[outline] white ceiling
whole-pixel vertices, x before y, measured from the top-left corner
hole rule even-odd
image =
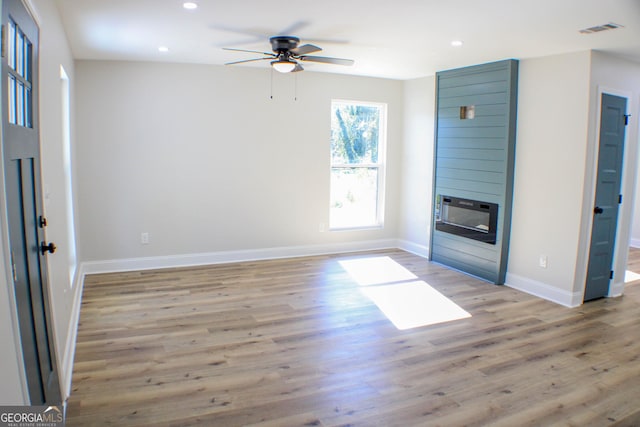
[[[216,64],[259,57],[248,53],[224,51],[222,46],[269,52],[268,37],[274,35],[293,35],[323,48],[317,55],[355,59],[354,67],[305,63],[306,70],[403,79],[422,77],[446,69],[509,58],[521,59],[591,49],[607,51],[640,62],[640,0],[392,0],[291,0],[287,2],[259,0],[194,0],[200,7],[191,12],[182,7],[183,0],[56,0],[76,59],[131,60]],[[578,30],[612,22],[625,28],[584,35]],[[268,60],[234,66],[268,67]],[[453,48],[451,40],[464,40],[463,47]],[[158,52],[158,46],[168,46],[169,52]]]

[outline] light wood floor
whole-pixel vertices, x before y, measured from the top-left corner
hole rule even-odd
[[[640,248],[630,248],[629,251],[627,265],[627,269],[640,275]]]
[[[67,426],[447,426],[640,426],[640,285],[627,285],[624,297],[597,300],[572,310],[502,286],[487,284],[402,251],[390,251],[255,262],[192,268],[88,276],[85,283],[73,377],[72,393],[68,403]],[[368,256],[389,256],[473,315],[469,318],[405,331],[397,330],[342,269],[337,261]]]

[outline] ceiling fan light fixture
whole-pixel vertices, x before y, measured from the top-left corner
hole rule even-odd
[[[293,61],[291,61],[287,59],[278,59],[280,60],[272,61],[271,63],[272,67],[277,71],[281,73],[288,73],[293,71],[296,67],[297,63]]]
[[[225,50],[262,54],[262,57],[224,63],[227,65],[232,65],[258,61],[269,60],[272,68],[281,73],[296,73],[304,70],[302,63],[310,62],[319,63],[350,66],[354,64],[354,60],[348,59],[309,55],[311,53],[322,51],[320,47],[309,44],[298,46],[300,38],[292,36],[275,36],[270,38],[270,41],[273,53],[242,49],[232,48],[222,48]]]

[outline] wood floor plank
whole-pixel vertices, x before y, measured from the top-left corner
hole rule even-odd
[[[73,375],[72,393],[67,406],[67,426],[347,426],[525,426],[629,426],[640,425],[640,284],[627,284],[624,297],[594,301],[572,310],[508,288],[487,283],[398,250],[367,252],[161,270],[90,275],[85,280]],[[411,273],[406,275],[427,284],[468,312],[472,317],[399,331],[364,293],[356,280],[344,269],[340,261],[388,257]],[[630,251],[630,265],[640,266],[640,251]]]

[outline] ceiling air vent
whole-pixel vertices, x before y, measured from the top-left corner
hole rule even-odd
[[[624,28],[624,26],[619,24],[613,23],[607,23],[609,24],[605,24],[591,27],[580,30],[579,29],[579,33],[584,34],[589,34],[596,33],[604,31],[611,30],[619,28]]]

